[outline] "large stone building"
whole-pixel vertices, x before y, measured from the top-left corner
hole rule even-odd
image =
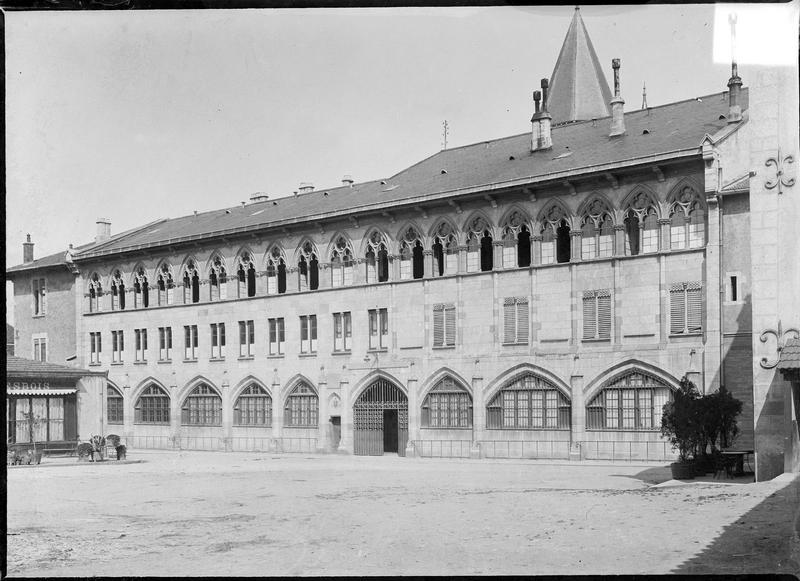
[[[318,190],[306,185],[295,196],[271,200],[255,195],[248,204],[156,222],[113,237],[102,220],[97,240],[58,259],[59,267],[32,260],[7,272],[14,281],[20,348],[40,333],[63,333],[59,354],[89,368],[109,371],[102,422],[106,432],[123,433],[130,447],[174,447],[234,450],[316,450],[456,456],[567,458],[671,458],[673,452],[659,434],[660,410],[685,374],[707,393],[724,385],[745,404],[738,447],[755,448],[758,476],[765,479],[784,470],[785,438],[797,440],[797,426],[784,423],[793,407],[789,385],[761,365],[763,329],[772,324],[777,269],[798,283],[797,249],[783,247],[781,256],[766,256],[777,235],[762,236],[771,220],[798,219],[797,189],[785,182],[777,189],[760,175],[776,144],[797,155],[797,137],[774,123],[769,103],[797,102],[791,76],[761,78],[744,90],[734,67],[727,91],[657,107],[624,112],[616,60],[612,95],[577,10],[554,72],[535,95],[531,132],[442,151],[385,179]],[[783,328],[799,327],[796,284],[780,298]],[[35,314],[44,287],[50,300],[63,281],[64,309]],[[796,128],[797,114],[784,107],[782,121]],[[754,190],[773,201],[751,208]]]

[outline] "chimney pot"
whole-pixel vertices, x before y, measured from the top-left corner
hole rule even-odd
[[[610,102],[612,117],[611,128],[609,136],[613,137],[625,134],[624,111],[624,101],[620,94],[620,79],[619,75],[620,65],[620,59],[616,58],[612,60],[612,65],[614,76],[614,96]]]
[[[343,185],[352,187],[354,181],[351,175],[349,174],[345,174],[342,179],[342,183]]]
[[[266,201],[269,199],[269,195],[268,195],[264,192],[256,192],[251,195],[250,198],[251,203],[262,202]]]
[[[548,93],[549,83],[548,79],[544,78],[545,79],[541,79],[542,97],[542,111],[548,111]]]
[[[26,242],[23,243],[23,262],[26,263],[34,261],[34,243],[31,242],[31,238],[30,234],[27,234]]]
[[[97,225],[95,242],[99,243],[108,239],[111,237],[111,223],[110,219],[104,218],[98,218],[96,221],[96,227]]]
[[[299,191],[303,193],[306,193],[311,192],[315,189],[313,183],[307,182],[301,182],[299,186]]]
[[[541,82],[542,91],[534,91],[535,112],[532,118],[531,151],[543,150],[552,147],[551,128],[551,117],[547,110],[547,91],[549,84],[547,79],[542,79]],[[540,96],[542,101],[540,109],[539,102]]]

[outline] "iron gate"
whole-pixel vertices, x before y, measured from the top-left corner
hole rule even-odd
[[[384,451],[384,437],[385,411],[396,411],[397,417],[397,451],[399,456],[405,456],[405,450],[408,438],[408,400],[404,393],[395,385],[385,379],[378,379],[369,386],[359,397],[354,405],[354,454],[359,455],[382,455]]]

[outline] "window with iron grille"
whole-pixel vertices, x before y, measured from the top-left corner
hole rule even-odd
[[[47,293],[46,292],[46,282],[44,278],[38,278],[31,281],[32,299],[33,297],[32,312],[33,316],[42,316],[46,314]]]
[[[674,335],[681,334],[696,334],[702,332],[702,282],[683,282],[670,285],[670,333]]]
[[[583,291],[583,340],[604,339],[611,339],[611,325],[612,321],[611,312],[611,294],[608,289]]]
[[[101,336],[101,332],[90,332],[90,363],[95,364],[99,364],[102,350]]]
[[[300,352],[303,353],[316,353],[317,349],[317,319],[316,315],[308,315],[304,316],[300,316],[300,332],[301,337]]]
[[[116,389],[109,385],[107,388],[107,396],[106,400],[107,406],[107,422],[110,424],[123,424],[123,417],[124,401],[122,395]]]
[[[35,335],[33,338],[33,360],[40,361],[47,362],[47,339],[46,335]]]
[[[112,362],[119,363],[117,362],[122,362],[123,358],[124,348],[124,335],[122,330],[111,331],[112,337]]]
[[[300,382],[293,390],[287,398],[284,413],[285,425],[288,427],[301,427],[312,428],[318,426],[318,397],[313,388],[304,382]]]
[[[264,388],[257,384],[253,383],[246,388],[238,398],[234,407],[234,425],[249,426],[271,427],[272,423],[272,398]]]
[[[284,318],[272,318],[268,319],[269,331],[269,355],[275,356],[284,354],[285,340],[285,331]]]
[[[252,357],[254,354],[254,320],[238,321],[239,327],[240,357]]]
[[[159,327],[159,359],[163,361],[167,361],[171,360],[172,344],[172,327]]]
[[[334,331],[334,352],[348,352],[351,348],[352,333],[351,312],[333,313]]]
[[[531,374],[527,374],[512,381],[499,391],[487,406],[487,428],[492,429],[531,429],[566,430],[570,428],[570,402],[565,395],[552,384],[544,379]]]
[[[185,360],[193,360],[197,358],[198,342],[198,329],[197,325],[191,325],[187,326],[184,326],[185,350]]]
[[[454,304],[438,304],[433,306],[433,347],[454,347],[456,340],[456,310]]]
[[[369,349],[373,350],[384,349],[388,349],[388,311],[385,309],[372,309],[368,311],[369,325]]]
[[[210,386],[203,382],[193,389],[184,402],[181,411],[181,423],[184,425],[212,425],[216,426],[221,425],[221,414],[222,400],[218,393]]]
[[[147,345],[147,329],[134,329],[135,345],[135,361],[139,361],[143,362],[146,361]]]
[[[469,393],[451,377],[445,377],[434,386],[423,401],[421,419],[422,427],[437,428],[472,428],[472,399]]]
[[[672,399],[672,391],[665,383],[647,374],[637,371],[632,371],[609,382],[587,405],[587,429],[600,430],[660,431],[663,405]]]
[[[529,339],[529,305],[527,297],[508,297],[503,300],[504,331],[503,338],[503,344],[509,345],[514,344],[527,344]]]
[[[211,359],[221,359],[225,357],[225,347],[226,343],[225,330],[225,323],[210,324],[211,336]]]
[[[135,404],[135,423],[162,424],[169,424],[170,420],[170,398],[162,389],[154,384],[150,384],[142,393]]]

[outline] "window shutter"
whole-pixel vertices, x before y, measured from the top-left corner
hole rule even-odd
[[[584,292],[583,299],[583,339],[591,339],[596,338],[597,334],[596,301],[596,296],[594,291],[587,292]]]
[[[47,312],[47,296],[45,279],[41,279],[40,283],[41,305],[41,310],[40,314],[45,315]]]
[[[455,346],[456,326],[455,307],[451,305],[445,308],[445,344],[449,346]]]
[[[611,335],[611,297],[610,292],[606,290],[598,291],[597,302],[597,306],[598,338],[603,339],[610,339]]]
[[[504,298],[504,336],[503,343],[514,343],[516,340],[516,298]]]
[[[689,283],[686,290],[687,309],[686,313],[687,323],[687,329],[689,333],[702,332],[702,287],[701,283]]]
[[[246,336],[246,325],[244,321],[239,321],[240,346],[241,345],[243,345],[247,343]]]
[[[444,305],[435,305],[433,308],[433,345],[436,347],[442,346],[444,339]]]
[[[527,298],[517,299],[517,343],[527,344],[529,335],[529,307]]]
[[[686,305],[684,288],[683,284],[675,284],[670,286],[670,315],[671,313],[670,330],[670,334],[679,334],[684,332],[685,328],[685,321]]]

